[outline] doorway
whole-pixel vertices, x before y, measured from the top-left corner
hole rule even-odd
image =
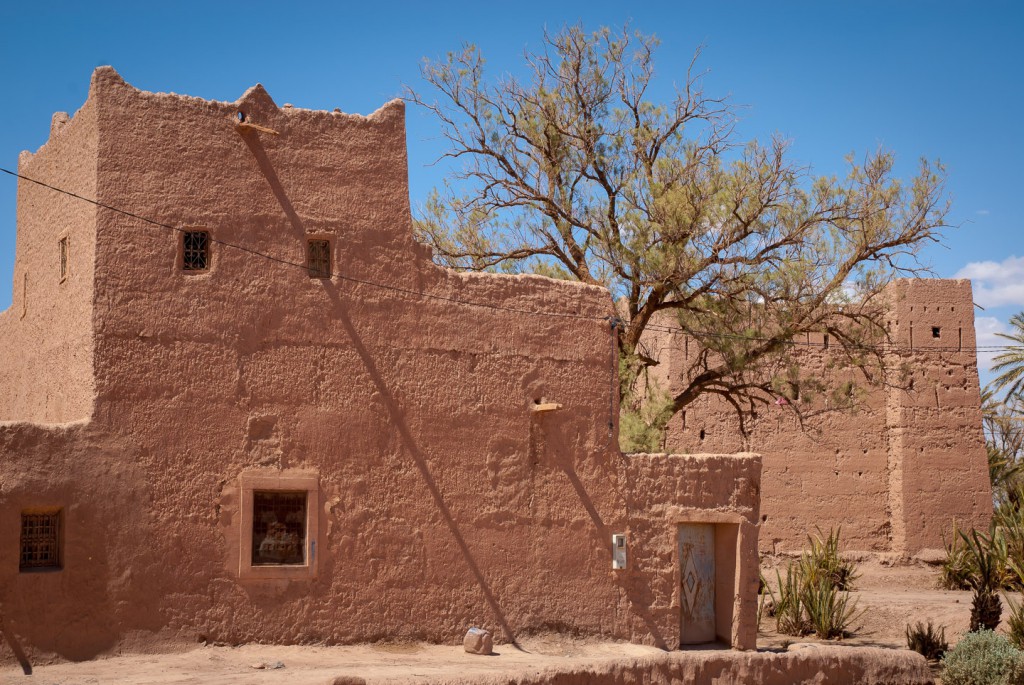
[[[716,525],[709,523],[686,523],[679,525],[678,542],[678,554],[680,573],[680,605],[681,609],[680,636],[680,646],[707,643],[716,641],[715,534]]]

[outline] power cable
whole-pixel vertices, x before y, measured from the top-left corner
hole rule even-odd
[[[521,314],[580,320],[612,322],[613,334],[617,325],[630,326],[613,316],[596,316],[541,310],[532,310],[461,299],[367,280],[341,274],[335,274],[339,279],[354,283],[428,299],[462,305]],[[696,330],[662,324],[648,323],[644,329],[660,332],[677,333],[697,337],[740,340],[747,342],[776,342],[785,346],[830,349],[826,343],[803,342],[794,340],[778,341],[772,338]],[[166,230],[182,233],[189,232],[180,227],[165,223],[92,199],[1,167],[0,172],[102,208]],[[1007,346],[928,346],[916,348],[890,343],[871,345],[839,345],[834,349],[859,349],[867,351],[899,352],[1003,352],[1014,348]],[[241,245],[210,236],[208,241],[280,264],[308,271],[307,265],[278,257]]]

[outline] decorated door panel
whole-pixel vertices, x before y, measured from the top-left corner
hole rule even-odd
[[[715,592],[714,581],[715,575],[714,552],[714,524],[680,524],[679,537],[681,627],[680,644],[698,644],[712,642],[716,639],[714,604]]]

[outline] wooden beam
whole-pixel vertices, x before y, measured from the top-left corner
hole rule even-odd
[[[550,402],[535,404],[531,405],[531,410],[536,413],[547,412],[558,410],[562,408],[562,404]]]
[[[247,122],[239,122],[235,124],[237,128],[244,131],[253,130],[274,135],[279,135],[279,133],[272,129]]]

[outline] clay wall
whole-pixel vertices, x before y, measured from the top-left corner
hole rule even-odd
[[[806,377],[821,379],[830,389],[852,380],[861,394],[853,411],[820,412],[828,405],[825,392],[800,405],[806,417],[802,424],[790,407],[771,404],[757,409],[757,416],[747,423],[749,434],[744,440],[733,408],[717,397],[703,397],[669,422],[665,449],[682,452],[755,450],[763,456],[761,551],[798,553],[816,528],[842,527],[842,541],[847,550],[935,556],[956,518],[962,525],[986,527],[992,504],[981,423],[970,285],[968,281],[899,280],[889,289],[894,350],[885,360],[891,372],[886,385],[871,385],[856,371],[844,366],[835,348],[826,349],[823,334],[809,334],[790,350],[788,363],[797,365]],[[644,341],[650,353],[661,361],[654,375],[661,388],[676,388],[698,351],[694,342],[679,333],[655,332]],[[932,326],[940,327],[941,339],[932,339]],[[911,350],[910,325],[914,325],[914,342]]]
[[[435,267],[412,237],[408,201],[403,105],[394,101],[368,117],[277,107],[259,86],[233,104],[135,91],[110,69],[99,69],[91,87],[100,127],[98,199],[170,225],[211,231],[212,238],[302,265],[307,235],[332,240],[334,277],[311,279],[305,269],[215,243],[208,272],[188,274],[179,269],[180,235],[109,212],[100,213],[96,253],[96,413],[92,422],[55,432],[20,424],[0,430],[0,540],[0,595],[5,617],[29,650],[79,658],[160,639],[297,642],[350,642],[392,639],[454,641],[471,625],[487,626],[505,641],[531,631],[562,630],[675,647],[679,639],[678,570],[672,567],[677,526],[708,510],[749,559],[756,547],[758,457],[621,457],[608,427],[610,400],[616,396],[610,334],[611,298],[604,289],[538,277],[458,274]],[[305,577],[263,578],[244,569],[246,478],[278,479],[282,483],[310,483],[312,569]],[[17,573],[17,513],[33,506],[63,506],[66,512],[64,569],[54,573]],[[719,628],[722,640],[751,647],[756,581],[724,563],[723,581],[733,599],[735,621]],[[611,570],[611,534],[627,533],[631,564],[623,571]],[[232,119],[238,111],[279,135],[237,129]],[[540,400],[562,408],[542,414],[531,409]]]
[[[89,417],[94,395],[93,381],[92,308],[96,207],[22,179],[18,181],[17,239],[11,307],[0,313],[0,347],[4,352],[4,363],[0,365],[0,421],[33,421],[43,423],[61,423]],[[54,114],[49,142],[34,154],[21,153],[18,172],[30,178],[58,186],[87,197],[96,197],[97,124],[95,108],[90,101],[69,121],[65,113]],[[59,240],[67,240],[68,260],[65,278],[61,279]]]
[[[887,392],[887,415],[893,466],[890,480],[893,499],[902,504],[894,510],[894,547],[934,555],[942,551],[942,540],[950,537],[953,518],[963,527],[987,528],[993,507],[982,424],[973,321],[974,308],[970,281],[905,280],[891,286],[892,316],[891,332],[899,348],[900,383]]]

